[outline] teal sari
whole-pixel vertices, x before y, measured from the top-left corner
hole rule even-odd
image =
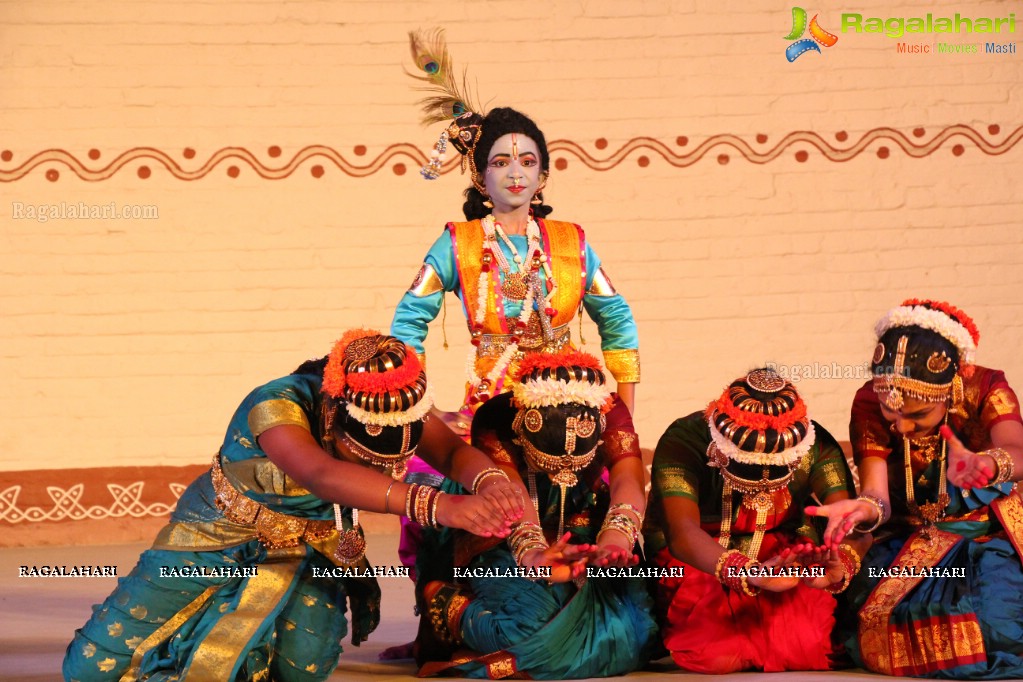
[[[421,676],[448,675],[494,680],[522,673],[533,679],[570,679],[624,675],[645,665],[658,644],[656,624],[652,616],[652,603],[643,578],[587,577],[584,581],[550,584],[518,577],[472,577],[453,579],[455,565],[473,571],[515,569],[515,560],[504,541],[475,538],[459,531],[426,529],[417,559],[417,595],[421,616],[417,645]],[[579,474],[577,485],[567,489],[564,520],[573,544],[594,543],[610,502],[609,487],[602,477],[606,464],[599,456]],[[527,473],[519,448],[506,439],[500,447],[495,440],[481,442],[475,437],[480,424],[510,423],[513,413],[505,395],[489,400],[479,412],[473,440],[499,461],[508,454],[526,481]],[[539,471],[535,477],[540,520],[549,541],[558,532],[561,490]],[[436,580],[446,584],[431,600],[425,598],[426,587]],[[460,490],[455,483],[445,481],[448,492]]]
[[[335,564],[331,558],[338,534],[332,527],[332,506],[299,487],[272,463],[258,447],[257,434],[282,423],[302,426],[320,438],[320,378],[312,375],[291,375],[253,390],[234,414],[215,464],[229,485],[228,492],[243,504],[255,503],[294,528],[262,527],[230,517],[218,502],[212,471],[204,473],[185,490],[168,522],[128,576],[120,579],[114,592],[100,605],[68,646],[63,667],[65,680],[208,680],[218,682],[241,680],[324,680],[336,666],[348,628],[346,600],[352,607],[353,644],[361,643],[378,624],[380,589],[375,580],[324,577]]]

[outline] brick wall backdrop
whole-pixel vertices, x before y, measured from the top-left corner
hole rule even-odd
[[[464,178],[454,171],[429,184],[417,175],[419,160],[441,130],[419,126],[405,33],[414,27],[445,26],[456,65],[466,66],[485,103],[517,106],[538,119],[564,168],[554,172],[547,195],[557,217],[582,223],[617,286],[632,302],[640,328],[644,376],[636,415],[642,441],[651,447],[672,418],[703,407],[729,380],[757,364],[816,365],[818,375],[798,382],[816,418],[841,439],[847,437],[848,406],[860,380],[819,375],[869,360],[874,319],[908,295],[948,298],[975,316],[983,335],[978,358],[1023,383],[1023,241],[1020,237],[1023,103],[1023,55],[983,55],[983,34],[942,36],[948,43],[981,43],[981,54],[898,54],[894,38],[838,31],[843,10],[878,16],[952,15],[1006,17],[1016,4],[1005,2],[901,2],[805,6],[839,40],[835,46],[785,61],[792,18],[789,3],[684,1],[418,2],[69,2],[0,2],[0,438],[0,468],[7,471],[204,463],[220,442],[228,417],[247,390],[327,351],[341,331],[353,325],[388,326],[392,310],[445,221],[459,218]],[[454,298],[448,301],[447,352],[437,323],[428,341],[429,364],[442,407],[458,405],[467,337]],[[26,219],[26,205],[155,206],[157,219]],[[599,350],[596,331],[587,325],[588,349]]]

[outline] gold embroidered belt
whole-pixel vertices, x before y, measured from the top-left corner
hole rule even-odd
[[[518,349],[520,353],[529,352],[537,352],[551,353],[558,352],[570,342],[570,324],[565,324],[553,329],[553,337],[551,341],[545,342],[538,326],[535,330],[531,326],[520,338]],[[477,357],[499,357],[511,343],[512,334],[483,334],[480,339],[480,343],[477,350]]]
[[[274,549],[298,546],[302,542],[307,542],[324,539],[336,531],[335,520],[317,520],[305,519],[276,512],[241,493],[228,480],[220,465],[220,455],[215,455],[210,473],[216,495],[216,503],[227,519],[235,523],[253,526],[258,538],[267,548]]]

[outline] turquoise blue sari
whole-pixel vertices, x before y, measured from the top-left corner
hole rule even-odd
[[[361,643],[378,624],[380,592],[375,580],[323,577],[335,564],[331,558],[338,532],[296,539],[292,546],[271,548],[260,537],[254,524],[231,521],[219,505],[210,471],[194,481],[182,495],[171,518],[128,576],[120,579],[114,592],[100,605],[68,646],[63,667],[65,679],[82,681],[157,680],[324,680],[336,666],[348,628],[346,601],[352,606],[352,643]],[[312,375],[291,375],[257,388],[243,401],[231,420],[217,460],[233,490],[264,507],[293,519],[331,525],[333,506],[302,489],[268,460],[257,444],[258,433],[279,424],[299,425],[320,437],[320,378]]]
[[[570,679],[624,675],[645,665],[658,645],[657,627],[652,615],[652,601],[643,578],[588,577],[578,585],[574,582],[550,584],[517,577],[473,577],[453,579],[455,565],[473,569],[513,569],[517,565],[505,541],[471,537],[459,531],[426,529],[417,559],[417,595],[421,617],[417,657],[421,665],[420,675],[451,675],[494,680],[521,672],[533,679]],[[599,456],[579,474],[578,484],[566,490],[565,531],[571,533],[571,544],[594,543],[610,501],[608,485],[601,477],[605,464]],[[551,484],[546,474],[537,472],[536,480],[539,517],[549,540],[556,534],[560,515],[560,488]],[[465,609],[452,627],[451,638],[445,642],[446,626],[437,627],[431,613],[451,614],[450,602],[461,599]],[[424,596],[425,587],[435,580],[447,584],[440,597],[429,604]],[[507,395],[491,399],[480,412],[487,424],[491,413],[501,407]],[[507,451],[522,464],[517,445]],[[448,492],[461,490],[455,483],[444,481]],[[528,477],[523,463],[520,469],[524,481]]]

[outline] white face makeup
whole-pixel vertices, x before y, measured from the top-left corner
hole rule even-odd
[[[523,206],[527,206],[538,189],[542,172],[540,152],[536,143],[527,136],[512,132],[497,139],[490,150],[484,177],[484,185],[497,213],[508,213]]]

